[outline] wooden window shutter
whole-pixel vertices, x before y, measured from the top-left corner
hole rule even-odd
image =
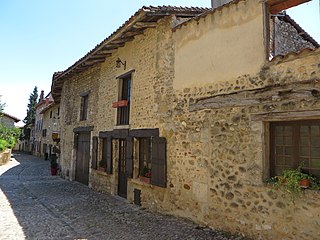
[[[131,137],[127,137],[126,140],[126,173],[127,177],[133,177],[133,138]]]
[[[162,137],[155,137],[153,138],[152,139],[152,146],[151,165],[152,171],[151,178],[151,184],[161,187],[166,187],[166,139]]]
[[[113,170],[112,157],[112,139],[111,137],[107,137],[106,140],[106,146],[107,144],[106,149],[107,147],[106,152],[106,157],[107,169],[106,169],[108,174],[112,174]]]
[[[93,146],[92,147],[92,161],[91,166],[93,169],[97,169],[97,161],[98,145],[98,137],[96,136],[95,135],[92,139]]]
[[[76,133],[74,135],[74,147],[73,145],[74,149],[76,149],[78,148],[78,139],[79,135],[80,134]]]

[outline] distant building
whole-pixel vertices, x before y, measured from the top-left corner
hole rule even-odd
[[[4,124],[5,126],[10,127],[15,127],[15,123],[17,123],[21,120],[13,116],[6,113],[5,114],[4,112],[0,118],[0,122]]]

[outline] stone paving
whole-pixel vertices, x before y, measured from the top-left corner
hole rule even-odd
[[[96,192],[79,183],[64,180],[57,176],[49,176],[49,162],[32,156],[16,153],[8,164],[0,167],[0,240],[41,239],[128,239],[210,239],[224,240],[231,239],[241,240],[246,238],[217,231],[196,225],[186,220],[150,212],[140,207],[128,203],[122,198]]]

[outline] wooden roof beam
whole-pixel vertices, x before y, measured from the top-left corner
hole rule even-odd
[[[157,24],[156,22],[138,22],[134,24],[133,27],[134,28],[138,28],[136,29],[143,28],[154,28],[158,25]]]
[[[268,0],[268,2],[267,2],[269,6],[270,12],[271,14],[275,14],[292,7],[294,7],[307,2],[312,1],[310,0]]]

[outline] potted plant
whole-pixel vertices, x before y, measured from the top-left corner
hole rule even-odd
[[[302,172],[302,167],[300,166],[296,169],[290,169],[284,170],[280,176],[273,177],[269,179],[265,182],[270,183],[277,189],[279,189],[286,193],[292,194],[291,195],[293,201],[294,197],[300,194],[303,188],[308,188],[311,186],[316,184],[316,178],[308,174]]]
[[[106,171],[106,163],[105,162],[101,160],[99,163],[98,170],[104,172]]]
[[[57,162],[57,158],[56,154],[52,154],[51,157],[51,162],[50,160],[51,164],[51,175],[53,176],[57,175],[58,169],[59,171],[59,166]]]
[[[151,169],[150,169],[146,166],[144,166],[141,172],[139,177],[140,181],[150,184],[151,180]]]

